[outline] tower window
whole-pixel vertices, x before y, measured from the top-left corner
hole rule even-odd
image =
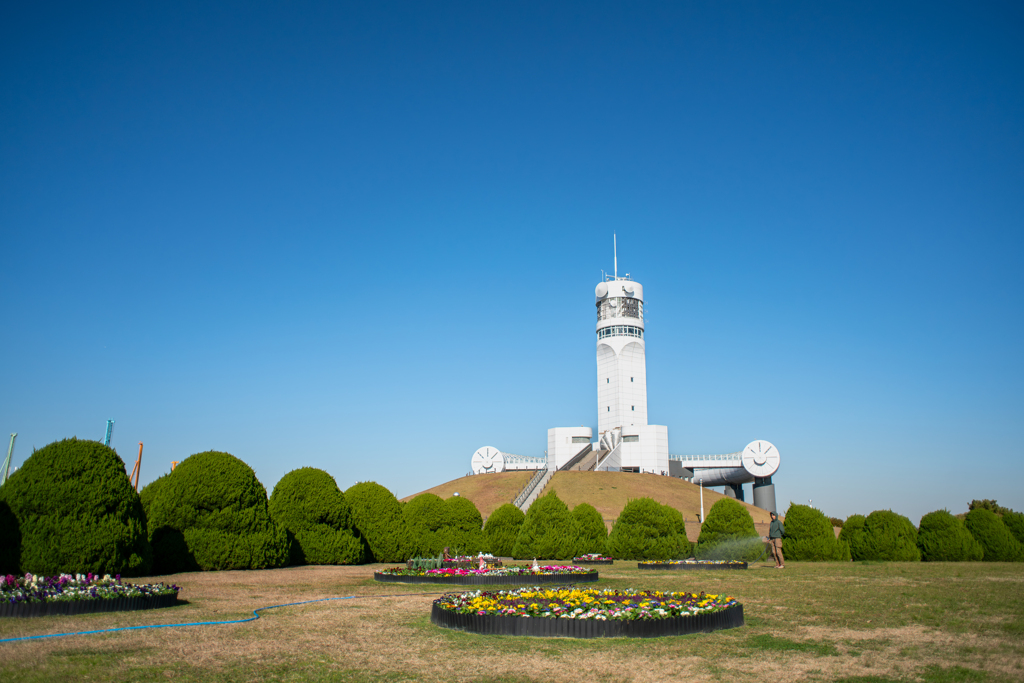
[[[607,407],[607,412],[610,412],[610,406]]]
[[[631,410],[635,411],[635,406],[631,406]]]
[[[632,381],[633,383],[634,379],[632,376],[630,379],[631,383]]]
[[[606,378],[606,383],[610,383],[610,378]]]

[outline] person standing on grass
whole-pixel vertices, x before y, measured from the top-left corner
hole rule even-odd
[[[779,520],[776,512],[770,512],[771,521],[769,529],[768,541],[771,547],[772,555],[776,563],[775,569],[780,569],[784,568],[784,559],[782,551],[782,539],[785,534],[784,524]]]

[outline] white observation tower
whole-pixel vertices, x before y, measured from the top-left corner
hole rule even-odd
[[[614,273],[596,286],[595,292],[597,319],[598,432],[600,439],[600,449],[608,452],[596,469],[620,469],[624,471],[669,473],[667,426],[648,425],[645,347],[644,298],[642,285],[632,280],[628,274],[622,278],[617,275],[617,243],[614,247]]]

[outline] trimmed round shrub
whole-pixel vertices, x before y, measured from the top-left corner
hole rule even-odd
[[[854,536],[851,546],[852,560],[897,561],[921,561],[921,554],[917,544],[917,530],[909,519],[890,510],[879,510],[871,513],[865,519],[862,532]]]
[[[1016,539],[1000,517],[989,509],[981,507],[977,507],[966,514],[964,522],[969,532],[979,542],[983,549],[983,561],[1006,561],[1011,562],[1024,560],[1024,548]]]
[[[1020,544],[1024,544],[1024,513],[1012,511],[1008,511],[1001,516],[1003,522]]]
[[[711,508],[706,519],[702,525],[696,548],[697,559],[752,561],[762,558],[765,553],[765,545],[755,528],[752,517],[744,505],[734,499],[726,497],[719,500]]]
[[[633,560],[649,560],[680,559],[681,555],[685,557],[690,549],[684,533],[680,539],[680,524],[682,517],[677,520],[669,508],[650,498],[645,497],[629,501],[620,514],[607,540],[607,552],[616,559]]]
[[[864,515],[855,514],[846,519],[838,537],[839,540],[845,543],[850,547],[852,559],[856,560],[860,559],[854,554],[853,549],[855,543],[855,539],[863,532],[866,519]]]
[[[141,503],[147,520],[147,525],[151,511],[152,503],[158,492],[166,482],[170,474],[161,475],[161,476],[144,486],[139,494]]]
[[[573,533],[575,541],[574,556],[592,553],[604,554],[606,550],[606,545],[608,533],[600,513],[591,505],[584,502],[576,506],[571,512],[573,523]]]
[[[444,525],[441,531],[441,537],[445,547],[449,547],[453,553],[464,554],[474,554],[484,550],[485,540],[482,528],[483,524],[482,516],[472,501],[460,496],[453,496],[444,501],[445,514]]]
[[[412,556],[413,552],[409,533],[400,503],[388,489],[374,482],[359,482],[345,491],[345,497],[349,505],[353,525],[365,541],[374,562],[401,562]]]
[[[488,518],[484,530],[487,545],[489,552],[496,556],[506,557],[511,556],[516,539],[525,520],[525,514],[518,508],[510,503],[506,503],[494,510]]]
[[[73,438],[52,443],[34,452],[0,489],[0,517],[7,517],[0,548],[0,563],[14,571],[40,574],[81,573],[143,575],[151,570],[151,549],[147,538],[144,512],[138,495],[129,482],[124,463],[114,450],[98,442]]]
[[[284,566],[289,560],[290,544],[285,528],[273,522],[269,512],[266,490],[246,463],[228,453],[209,451],[192,455],[182,461],[157,489],[150,506],[149,529],[156,570],[161,573],[202,570],[259,569]]]
[[[443,531],[447,523],[448,512],[444,500],[434,493],[423,493],[406,502],[402,507],[402,512],[409,535],[408,551],[411,556],[424,557],[435,557],[442,553],[444,547],[451,547],[446,544]]]
[[[962,520],[954,516],[948,510],[938,510],[927,514],[921,518],[917,540],[923,561],[978,561],[982,559],[984,552],[982,547],[970,533]]]
[[[792,503],[785,514],[785,537],[783,541],[783,555],[787,560],[800,561],[849,561],[851,558],[849,546],[836,538],[832,521],[821,512],[813,507]]]
[[[275,486],[269,501],[269,509],[272,520],[286,529],[291,539],[290,564],[334,565],[357,564],[363,560],[365,550],[362,541],[352,529],[348,504],[332,476],[319,468],[305,467],[288,472]]]
[[[574,540],[572,536],[572,517],[565,503],[559,499],[555,492],[551,491],[533,502],[527,512],[513,548],[512,556],[517,559],[572,559],[574,550]]]
[[[679,545],[679,548],[676,554],[676,558],[685,558],[693,556],[694,546],[688,539],[684,517],[680,511],[668,505],[663,505],[664,512],[672,519]]]

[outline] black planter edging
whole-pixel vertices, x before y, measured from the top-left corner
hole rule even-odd
[[[537,618],[497,615],[463,614],[443,609],[435,603],[432,607],[431,622],[437,626],[481,634],[507,635],[541,637],[598,638],[628,637],[643,638],[683,635],[744,626],[743,606],[739,604],[714,613],[646,620],[606,620],[554,618]]]
[[[374,579],[379,582],[388,582],[417,584],[424,583],[455,585],[528,585],[585,583],[598,581],[599,574],[596,570],[585,574],[561,575],[514,575],[492,576],[469,575],[463,576],[406,576],[385,574],[374,572]]]
[[[99,612],[128,611],[160,608],[174,606],[177,602],[177,593],[160,595],[103,599],[88,599],[71,601],[0,603],[0,617],[29,617],[59,615],[74,615]]]
[[[573,563],[576,565],[610,565],[614,564],[614,560],[590,560],[584,561],[582,560],[578,561],[574,560]]]
[[[723,570],[746,569],[748,568],[747,562],[737,564],[700,564],[696,563],[686,564],[672,564],[668,563],[652,564],[648,564],[638,563],[638,569],[645,570]]]

